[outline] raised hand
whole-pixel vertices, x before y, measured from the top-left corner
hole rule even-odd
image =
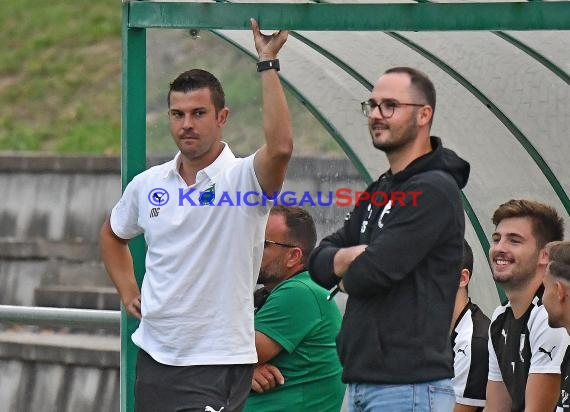
[[[259,61],[263,61],[276,59],[279,51],[288,38],[288,31],[280,30],[268,35],[261,33],[257,21],[251,17],[251,25],[254,38],[255,46],[259,56]]]

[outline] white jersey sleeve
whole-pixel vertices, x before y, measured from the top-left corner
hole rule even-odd
[[[110,218],[111,227],[114,233],[119,237],[125,239],[131,239],[144,232],[143,229],[139,224],[139,190],[141,179],[138,175],[127,186],[124,191],[121,198],[112,210]]]
[[[488,351],[489,353],[489,365],[488,380],[502,382],[503,380],[495,350],[493,346],[491,332],[491,326],[489,329]],[[505,306],[501,306],[496,308],[492,316],[491,325],[499,315],[505,311]]]
[[[530,344],[532,355],[529,373],[560,373],[560,366],[569,343],[569,337],[564,328],[552,328],[548,326],[548,315],[544,306],[540,306],[537,310],[534,311],[529,320],[530,340]]]

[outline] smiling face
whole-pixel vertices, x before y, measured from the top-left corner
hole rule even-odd
[[[388,153],[395,151],[408,145],[415,140],[418,134],[417,112],[419,108],[415,106],[400,106],[395,108],[392,116],[388,118],[384,118],[377,107],[371,111],[368,117],[368,124],[370,133],[374,147]],[[380,77],[372,92],[371,98],[379,103],[386,101],[392,101],[396,103],[423,103],[419,97],[413,91],[410,78],[406,73],[389,73]]]
[[[169,123],[172,136],[182,155],[190,161],[202,161],[206,164],[212,163],[220,152],[221,138],[221,132],[226,122],[229,110],[225,107],[216,112],[211,96],[210,88],[201,88],[187,92],[172,91],[170,95],[169,116]]]
[[[528,216],[502,219],[497,225],[495,231],[492,236],[492,244],[489,251],[489,256],[493,273],[493,277],[495,281],[502,284],[506,287],[515,288],[523,287],[529,283],[536,275],[541,251],[538,246],[538,242],[533,233],[532,221]]]

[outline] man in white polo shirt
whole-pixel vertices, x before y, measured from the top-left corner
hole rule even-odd
[[[211,73],[195,69],[182,73],[171,83],[168,95],[170,129],[179,152],[173,160],[145,171],[131,181],[101,231],[100,240],[103,261],[128,313],[141,319],[140,325],[132,336],[133,342],[140,347],[135,388],[135,411],[241,411],[249,391],[256,357],[253,316],[253,294],[262,256],[265,225],[272,202],[263,198],[262,193],[273,194],[280,190],[292,151],[292,128],[287,104],[277,72],[279,68],[277,54],[287,39],[286,30],[267,35],[261,33],[256,21],[252,19],[253,36],[259,56],[257,67],[261,77],[263,100],[263,120],[266,143],[254,154],[244,159],[237,159],[222,140],[222,131],[229,113],[219,81]],[[143,233],[148,247],[144,280],[140,292],[135,279],[132,260],[127,246],[128,240]]]

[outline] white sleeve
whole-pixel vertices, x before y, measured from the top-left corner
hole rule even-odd
[[[501,382],[503,381],[502,374],[500,370],[495,350],[492,343],[491,328],[492,324],[496,319],[500,311],[498,310],[502,307],[497,308],[493,314],[490,326],[489,327],[488,351],[489,353],[489,365],[488,380]]]
[[[119,201],[112,210],[110,218],[111,227],[114,233],[119,237],[125,239],[130,239],[135,237],[143,232],[143,228],[139,225],[139,192],[140,180],[137,176],[128,184]]]
[[[255,153],[239,161],[241,161],[237,167],[233,167],[229,172],[228,178],[230,183],[236,188],[241,191],[243,196],[248,191],[254,192],[257,196],[256,200],[257,204],[252,207],[240,208],[245,211],[249,214],[256,216],[266,216],[273,205],[278,204],[273,200],[273,196],[278,196],[280,192],[276,192],[265,198],[255,171],[254,164]]]
[[[568,345],[569,337],[564,328],[552,328],[548,326],[548,315],[544,306],[540,306],[534,313],[535,315],[529,320],[531,357],[531,363],[529,373],[560,373],[560,366]]]
[[[465,349],[465,356],[459,356],[459,354],[455,353],[454,362],[454,376],[452,380],[452,384],[457,398],[463,397],[464,392],[467,381],[470,366],[471,362],[471,347],[466,345]]]

